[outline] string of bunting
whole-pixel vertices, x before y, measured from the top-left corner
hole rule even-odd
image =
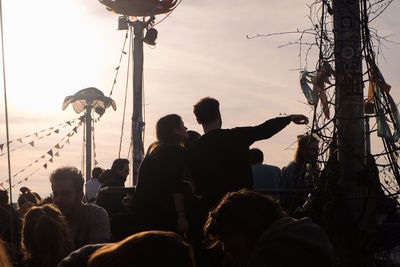
[[[82,125],[84,117],[81,117],[79,123],[66,135],[58,141],[56,145],[54,145],[52,149],[51,149],[35,160],[26,167],[22,169],[13,175],[12,174],[12,178],[14,178],[34,165],[46,158],[47,155],[50,155],[50,158],[42,165],[36,169],[28,175],[24,176],[24,178],[20,180],[16,183],[12,185],[12,188],[16,187],[15,186],[20,184],[25,181],[28,181],[28,178],[43,168],[47,169],[48,163],[53,163],[54,159],[54,157],[58,157],[60,156],[59,151],[64,148],[65,144],[70,144],[70,137],[71,137],[76,133],[77,133],[79,127]],[[4,184],[8,184],[8,179],[0,183],[0,187],[4,187]]]
[[[36,133],[26,135],[23,137],[18,138],[9,142],[9,144],[13,143],[17,143],[24,144],[10,150],[10,152],[12,152],[16,150],[24,147],[28,145],[34,147],[35,141],[40,140],[55,133],[58,134],[60,129],[64,128],[71,125],[78,120],[80,120],[80,118],[75,118],[75,119],[61,123],[55,126],[35,132]],[[2,152],[4,147],[6,143],[2,143],[1,145],[0,143],[0,152]],[[6,152],[0,154],[0,156],[6,155]],[[28,139],[26,138],[30,138],[30,140],[26,141],[23,139]],[[28,143],[24,143],[24,141],[26,142]],[[34,139],[31,138],[34,137]]]
[[[109,97],[111,97],[112,93],[117,81],[117,79],[123,56],[127,54],[125,51],[126,41],[127,43],[128,38],[128,34],[129,30],[127,30],[125,36],[123,45],[119,61],[118,65],[115,69],[116,72],[115,75],[112,86],[110,92]]]

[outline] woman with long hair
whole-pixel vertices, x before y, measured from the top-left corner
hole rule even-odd
[[[134,200],[134,211],[140,230],[161,230],[174,231],[179,233],[184,236],[188,228],[184,205],[183,183],[184,175],[184,163],[185,151],[183,144],[187,137],[187,130],[180,116],[175,114],[171,114],[163,117],[158,120],[156,127],[157,142],[150,145],[145,157],[140,166]]]
[[[47,204],[45,205],[31,208],[27,213],[24,218],[22,230],[22,246],[24,251],[25,261],[25,266],[46,267],[54,267],[66,256],[72,251],[72,244],[69,238],[66,220],[58,208],[51,204]]]

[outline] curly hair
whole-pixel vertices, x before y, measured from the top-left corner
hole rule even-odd
[[[285,210],[283,211],[278,202],[271,197],[257,192],[246,189],[239,190],[241,191],[227,193],[216,207],[210,211],[206,222],[204,226],[204,231],[209,247],[213,247],[220,244],[221,240],[231,237],[238,233],[244,232],[248,234],[252,239],[257,240],[267,227],[280,218],[286,216]]]

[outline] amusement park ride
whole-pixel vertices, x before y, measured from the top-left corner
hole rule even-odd
[[[139,166],[144,156],[143,133],[144,126],[143,113],[143,42],[154,46],[157,36],[157,32],[154,28],[155,15],[166,14],[171,12],[176,8],[180,1],[174,0],[99,0],[108,10],[122,15],[118,21],[118,29],[122,31],[132,27],[135,36],[132,42],[134,47],[133,58],[134,64],[133,85],[133,104],[132,127],[132,144],[133,184],[135,184]],[[136,18],[142,16],[142,19]],[[135,19],[131,19],[132,15]]]

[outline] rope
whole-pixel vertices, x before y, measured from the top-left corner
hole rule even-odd
[[[126,41],[128,38],[128,31],[129,31],[128,29],[125,35],[123,46],[120,57],[118,67],[116,69],[116,73],[114,79],[113,84],[110,91],[109,96],[110,98],[111,96],[116,83],[120,67],[122,60],[123,55],[124,55],[127,53],[123,50],[125,50]]]
[[[130,68],[131,61],[131,57],[133,38],[133,31],[131,26],[130,29],[130,42],[128,54],[127,74],[126,84],[125,89],[125,95],[123,112],[123,116],[122,120],[121,131],[119,147],[118,158],[120,158],[121,153],[122,141],[124,132],[124,128],[126,109],[127,97],[129,80]]]
[[[11,176],[11,163],[9,143],[10,139],[9,136],[9,132],[8,109],[7,97],[6,80],[6,71],[5,64],[4,41],[4,37],[3,20],[3,16],[2,1],[0,0],[0,15],[1,37],[2,56],[3,78],[4,97],[5,101],[5,111],[6,131],[7,149],[8,165],[9,187],[10,210],[10,217],[11,243],[12,257],[13,259],[15,255],[14,250],[13,230],[12,215],[12,199]]]

